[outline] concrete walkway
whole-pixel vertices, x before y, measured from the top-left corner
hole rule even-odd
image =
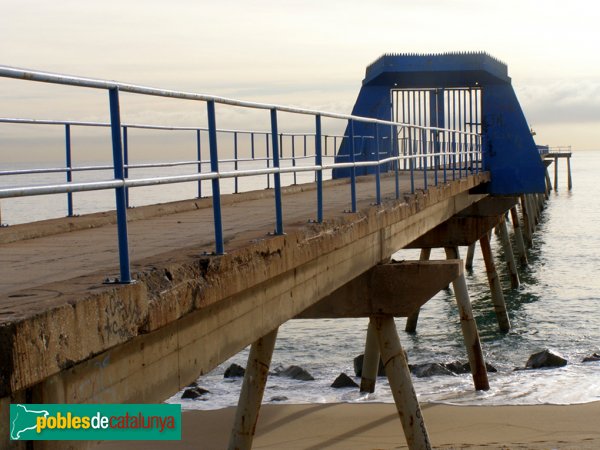
[[[40,301],[49,297],[43,286],[49,283],[59,282],[90,274],[97,274],[97,283],[102,283],[105,278],[118,276],[118,257],[116,224],[96,226],[106,220],[105,215],[100,215],[95,222],[82,217],[58,219],[0,229],[0,323],[7,311],[34,303],[41,307]],[[203,201],[189,200],[186,212],[162,215],[161,209],[151,206],[132,209],[128,216],[156,216],[141,220],[130,220],[128,227],[133,276],[155,259],[164,263],[175,252],[185,252],[197,255],[214,250],[213,214],[209,199]],[[274,230],[275,215],[272,190],[257,193],[232,194],[223,197],[223,228],[226,252],[254,241],[268,238],[268,233]],[[285,228],[298,228],[316,217],[316,192],[314,184],[289,187],[283,199],[283,214]],[[347,181],[328,181],[324,193],[324,216],[326,221],[345,214],[350,207],[350,187]],[[369,206],[375,199],[375,183],[372,177],[360,177],[357,186],[358,209]],[[2,244],[4,236],[10,234],[18,239],[20,230],[25,238],[32,228],[37,228],[36,233],[55,233],[57,229],[78,227],[77,222],[85,222],[86,227],[98,227]],[[395,177],[382,177],[382,199],[387,200],[395,199]],[[409,174],[401,174],[401,193],[410,192]],[[415,178],[416,189],[423,188],[422,175]],[[433,184],[432,174],[428,183]],[[61,222],[62,228],[56,225]]]

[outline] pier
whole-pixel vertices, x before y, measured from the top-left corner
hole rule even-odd
[[[489,233],[497,227],[508,255],[512,254],[507,221],[511,222],[517,248],[512,258],[507,257],[514,289],[519,284],[517,261],[523,265],[545,201],[547,173],[510,84],[505,65],[486,54],[386,55],[369,66],[352,115],[264,104],[93,79],[0,67],[0,76],[107,92],[110,123],[4,117],[0,122],[65,127],[65,167],[3,170],[0,175],[25,177],[19,185],[0,188],[0,199],[63,193],[68,204],[67,217],[0,228],[0,248],[3,269],[0,284],[0,435],[2,448],[73,449],[93,447],[87,442],[8,441],[9,403],[159,403],[247,346],[252,345],[229,448],[251,448],[278,327],[293,318],[369,317],[370,321],[363,371],[365,391],[374,385],[373,363],[381,354],[408,446],[412,449],[429,448],[429,439],[393,318],[408,317],[415,330],[420,307],[452,283],[475,390],[489,389],[486,367],[471,306],[459,246],[468,247],[467,264],[478,242],[483,253],[499,329],[508,332],[510,324],[489,245]],[[198,140],[195,159],[164,163],[197,168],[197,172],[168,176],[136,177],[127,132],[133,128],[192,133]],[[196,102],[206,108],[202,127],[182,127],[134,124],[121,119],[120,103],[124,94],[162,97]],[[73,173],[107,168],[75,166],[71,161],[71,135],[77,127],[97,127],[110,135],[113,177],[91,181],[73,181]],[[132,192],[138,187],[195,182],[198,197],[176,202],[128,208]],[[75,216],[73,193],[101,190],[114,191],[115,206],[113,211]],[[220,106],[263,112],[264,130],[218,128]],[[26,178],[45,169],[65,173],[65,183],[32,184]],[[420,260],[395,262],[391,255],[404,248],[421,248]],[[251,177],[265,180],[267,189],[239,190],[239,181]],[[430,260],[430,248],[445,248],[445,260]],[[305,124],[303,131],[291,130],[289,116]]]
[[[559,167],[558,169],[559,160],[564,159],[566,160],[567,170],[567,184],[568,190],[572,190],[572,183],[571,162],[572,150],[571,146],[556,146],[558,147],[542,146],[538,145],[538,149],[542,157],[547,168],[554,162],[554,190],[558,191]],[[547,174],[547,184],[551,190],[552,186],[549,176]]]

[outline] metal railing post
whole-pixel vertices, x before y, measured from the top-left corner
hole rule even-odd
[[[381,170],[379,162],[380,160],[380,153],[378,124],[375,124],[375,136],[376,144],[375,148],[377,153],[377,160],[378,164],[376,166],[376,204],[379,205],[381,204],[381,187],[380,172]]]
[[[234,131],[234,169],[237,173],[238,169],[238,133]],[[239,193],[238,189],[239,185],[238,178],[236,175],[234,178],[234,193]]]
[[[70,124],[65,124],[65,126],[66,164],[67,169],[66,176],[66,180],[69,184],[72,180],[72,164],[71,145],[71,141]],[[67,216],[72,218],[73,214],[73,196],[71,192],[67,192]]]
[[[390,125],[391,152],[393,156],[394,155],[399,159],[400,153],[400,149],[398,145],[397,134],[397,129],[395,125]],[[395,194],[396,200],[400,198],[399,172],[400,160],[396,159],[394,166],[395,166]]]
[[[317,222],[322,224],[323,220],[323,174],[321,169],[317,169],[316,173],[317,181]],[[315,119],[316,124],[315,143],[315,162],[316,166],[322,166],[322,158],[321,137],[322,133],[321,124],[321,116],[316,114]]]
[[[124,174],[124,178],[127,179],[129,178],[129,167],[128,169],[129,162],[128,139],[128,133],[127,126],[122,126],[123,134],[123,152]],[[128,208],[130,207],[129,194],[129,188],[125,187],[125,195],[126,207]]]
[[[291,135],[291,141],[292,161],[292,166],[296,168],[295,148],[295,135]],[[293,184],[296,185],[297,183],[297,173],[295,170],[293,173]]]
[[[220,178],[215,178],[211,180],[212,184],[212,197],[214,221],[215,245],[215,253],[219,255],[224,254],[224,243],[222,227],[221,201],[220,192]],[[215,103],[212,99],[207,102],[207,113],[209,133],[210,164],[211,168],[211,172],[219,174],[219,167],[217,141],[216,117],[215,108]]]
[[[411,128],[409,131],[409,162],[410,178],[411,194],[415,194],[414,171],[414,152],[415,142],[413,138],[413,131]]]
[[[447,183],[447,154],[449,149],[448,146],[448,140],[446,134],[448,133],[444,132],[443,153],[442,161],[443,167],[443,179],[444,183]]]
[[[357,211],[356,194],[356,167],[352,165],[351,170],[351,212],[355,213]],[[351,162],[354,163],[356,162],[355,152],[354,125],[354,120],[350,118],[350,131],[349,135],[351,143],[350,152],[351,150]]]
[[[427,158],[428,160],[427,151],[427,132],[424,128],[421,133],[422,135],[422,153],[424,184],[424,189],[427,190],[428,188],[427,169],[428,163]]]
[[[434,178],[435,186],[438,186],[438,182],[439,160],[439,154],[440,150],[439,143],[439,135],[437,131],[432,131],[431,133],[434,150],[433,164],[434,168]]]
[[[197,167],[197,173],[201,174],[202,170],[202,165],[201,160],[202,156],[201,145],[201,134],[200,129],[196,129],[196,140],[197,160],[198,162]],[[198,198],[202,198],[202,184],[201,180],[198,180],[197,185]]]
[[[274,176],[275,204],[276,222],[275,234],[280,235],[284,234],[283,226],[282,207],[280,173],[275,171]],[[280,159],[278,136],[277,115],[277,111],[274,107],[270,112],[271,118],[271,130],[273,150],[273,164],[275,168],[279,169],[280,165]]]
[[[270,168],[270,153],[269,134],[265,132],[266,144],[266,162],[267,168]],[[271,174],[267,173],[267,189],[271,188],[270,187],[270,175]],[[273,138],[275,140],[276,138],[277,137]]]
[[[131,283],[130,265],[128,243],[126,198],[125,186],[115,188],[115,194],[117,217],[118,241],[120,269],[120,277],[119,282],[125,284]],[[118,88],[109,89],[109,97],[111,128],[114,176],[115,180],[124,180],[123,153],[121,135],[121,127]]]

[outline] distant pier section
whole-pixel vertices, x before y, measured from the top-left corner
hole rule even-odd
[[[558,191],[558,165],[559,159],[566,159],[567,165],[567,182],[568,190],[572,190],[572,177],[571,166],[572,146],[557,146],[553,147],[546,145],[537,145],[538,150],[547,168],[554,162],[554,185],[553,190]],[[548,173],[546,171],[547,183],[552,190],[552,188]]]

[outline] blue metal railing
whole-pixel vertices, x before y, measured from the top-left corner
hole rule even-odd
[[[159,89],[115,82],[32,71],[0,66],[0,76],[42,82],[107,90],[109,95],[110,124],[103,123],[46,121],[31,119],[0,119],[0,122],[31,124],[61,124],[65,126],[66,168],[11,170],[0,171],[0,175],[13,175],[64,171],[67,175],[66,183],[37,186],[31,184],[0,189],[0,198],[66,193],[68,197],[68,214],[73,215],[72,193],[108,189],[114,189],[117,215],[120,268],[120,283],[132,282],[129,265],[129,246],[127,236],[127,205],[129,188],[171,183],[198,182],[198,196],[201,196],[201,181],[210,179],[212,187],[215,245],[215,254],[224,254],[224,246],[220,188],[222,179],[233,178],[238,192],[238,177],[267,176],[267,187],[272,174],[274,182],[275,214],[275,234],[284,234],[281,174],[292,173],[296,182],[296,174],[303,172],[314,172],[317,197],[316,214],[318,223],[323,221],[323,172],[337,168],[351,168],[351,212],[357,211],[356,167],[376,167],[375,192],[376,204],[381,202],[380,167],[393,167],[396,180],[396,198],[400,197],[399,183],[400,161],[408,161],[410,167],[411,193],[415,192],[414,173],[421,170],[426,189],[429,175],[433,171],[437,185],[437,171],[443,170],[443,178],[446,183],[446,170],[451,168],[454,180],[458,167],[458,176],[479,171],[481,160],[481,137],[477,134],[448,129],[418,126],[369,118],[284,106],[247,102],[200,94]],[[123,92],[206,102],[207,108],[207,128],[122,124],[120,115],[119,95]],[[192,130],[196,132],[196,160],[149,164],[130,164],[127,130],[134,127],[151,129]],[[110,127],[112,139],[112,166],[73,167],[71,155],[71,126],[85,126]],[[270,110],[270,132],[261,132],[242,130],[218,130],[217,125],[216,103],[237,107]],[[315,116],[315,132],[305,133],[279,133],[278,112]],[[192,174],[133,179],[128,177],[131,168],[176,166],[174,165],[197,165],[197,173]],[[352,148],[348,162],[323,163],[323,157],[328,155],[328,137],[333,139],[334,153],[338,142],[345,138],[351,140]],[[114,179],[89,182],[74,182],[71,174],[76,171],[107,169],[113,169]],[[347,121],[351,124],[349,137],[323,133],[322,118]],[[234,133],[234,159],[219,159],[218,133]],[[375,157],[368,161],[357,161],[357,140],[375,139]],[[238,136],[241,132],[251,136],[251,158],[241,158],[238,149]],[[371,123],[376,127],[372,136],[355,136],[352,124],[356,121]],[[380,139],[394,139],[391,153],[382,154],[379,149],[379,127],[389,128],[389,134]],[[255,135],[265,134],[266,158],[256,158]],[[268,167],[259,169],[240,169],[239,163],[245,160],[265,160]],[[204,130],[208,135],[210,159],[202,162],[201,134]],[[291,136],[292,156],[284,158],[284,136]],[[303,137],[304,149],[302,156],[296,154],[295,137]],[[234,162],[234,171],[220,171],[219,162]],[[314,156],[307,152],[307,137],[314,137]],[[408,129],[408,139],[398,139],[400,129]],[[299,159],[314,160],[313,165],[297,164]],[[204,164],[210,164],[210,172],[202,172]],[[291,166],[282,166],[282,160],[291,160]],[[470,167],[462,167],[462,162],[471,161]]]

